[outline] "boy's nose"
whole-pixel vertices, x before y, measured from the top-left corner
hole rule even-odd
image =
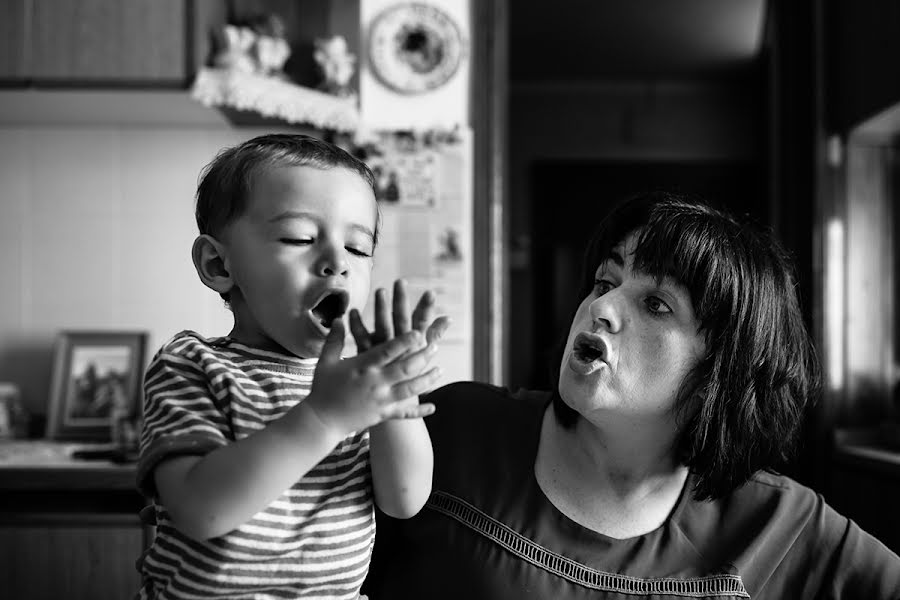
[[[342,249],[328,249],[320,257],[316,269],[317,273],[321,276],[332,276],[339,275],[344,276],[348,274],[349,264],[347,259],[346,252]]]

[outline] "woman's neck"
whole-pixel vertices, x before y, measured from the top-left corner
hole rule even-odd
[[[612,436],[582,418],[573,429],[563,428],[556,420],[551,407],[544,416],[535,468],[535,474],[539,484],[551,502],[571,519],[588,528],[615,538],[633,537],[651,531],[663,523],[677,503],[687,478],[688,469],[674,460],[671,450],[671,442],[664,440],[665,436],[641,436],[623,430]]]

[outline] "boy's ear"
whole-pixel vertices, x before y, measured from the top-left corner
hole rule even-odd
[[[228,293],[233,287],[234,283],[226,266],[225,248],[219,241],[207,234],[201,234],[195,240],[192,247],[192,257],[195,268],[202,283],[211,289],[221,294]]]

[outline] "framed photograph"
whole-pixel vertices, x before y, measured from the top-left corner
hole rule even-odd
[[[48,410],[47,435],[48,439],[110,442],[112,420],[126,418],[132,423],[136,421],[141,412],[141,392],[147,337],[146,331],[63,331],[57,339]]]

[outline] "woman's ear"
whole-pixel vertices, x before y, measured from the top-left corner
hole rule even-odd
[[[226,265],[225,248],[219,241],[207,234],[201,234],[195,240],[192,247],[192,257],[195,268],[202,283],[211,289],[221,294],[227,294],[232,288],[234,284]]]

